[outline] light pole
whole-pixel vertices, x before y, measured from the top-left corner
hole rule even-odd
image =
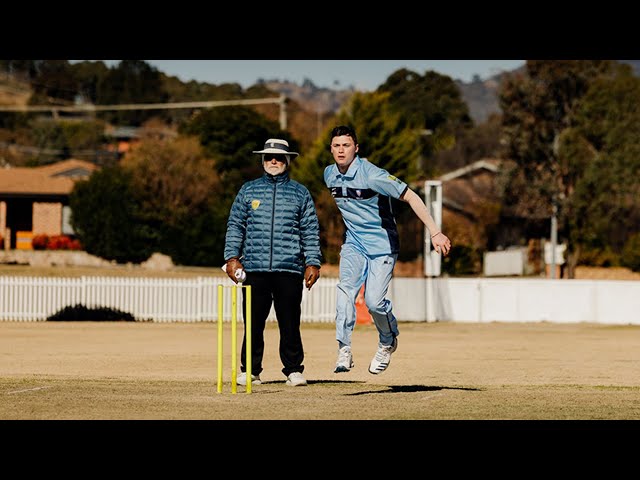
[[[553,174],[552,212],[551,221],[551,229],[550,233],[551,241],[551,248],[550,279],[556,279],[556,260],[557,238],[557,210],[558,212],[557,203],[557,169],[559,145],[559,135],[556,131],[554,138],[552,147],[554,155]]]

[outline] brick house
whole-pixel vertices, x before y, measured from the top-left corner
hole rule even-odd
[[[92,163],[75,159],[70,159],[49,165],[36,167],[18,167],[0,168],[0,234],[5,240],[5,248],[30,248],[30,238],[36,234],[59,235],[73,235],[73,230],[70,224],[69,196],[76,181],[88,178],[98,167]]]

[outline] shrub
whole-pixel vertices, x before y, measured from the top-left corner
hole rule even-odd
[[[448,256],[442,258],[441,268],[442,272],[451,276],[474,275],[479,275],[482,271],[482,259],[479,251],[471,247],[463,245],[453,245]]]
[[[49,236],[45,234],[38,234],[32,237],[32,246],[34,250],[45,250],[47,247],[49,240]]]
[[[613,252],[611,248],[607,246],[604,248],[585,248],[580,252],[579,265],[599,267],[610,267],[619,265],[619,257]]]
[[[88,308],[80,304],[72,306],[68,306],[59,311],[54,314],[47,317],[46,321],[136,321],[135,317],[129,313],[120,311],[116,309],[102,307],[96,308]]]
[[[32,242],[32,247],[36,250],[81,250],[82,248],[80,241],[76,239],[72,239],[66,235],[56,235],[50,236],[46,234],[38,234],[33,237]]]
[[[68,236],[64,235],[56,235],[49,237],[46,248],[50,250],[68,250],[71,240]]]
[[[623,248],[621,256],[621,264],[635,272],[640,272],[640,233],[636,233],[629,236]]]

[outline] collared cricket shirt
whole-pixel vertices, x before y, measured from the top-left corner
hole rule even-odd
[[[406,183],[373,164],[366,159],[356,156],[345,175],[340,172],[335,163],[325,168],[324,180],[342,215],[346,228],[346,236],[345,243],[351,243],[364,253],[371,256],[399,253],[399,238],[391,202],[391,198],[399,199],[408,187]]]

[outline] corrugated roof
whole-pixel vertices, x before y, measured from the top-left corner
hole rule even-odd
[[[499,170],[499,165],[500,161],[495,159],[482,159],[466,166],[455,170],[443,175],[438,178],[442,181],[447,181],[467,175],[481,169],[485,169],[495,173]]]
[[[53,164],[36,167],[22,167],[0,168],[0,194],[33,194],[37,195],[56,194],[68,194],[72,191],[75,181],[87,178],[98,168],[95,164],[77,159],[69,159]]]

